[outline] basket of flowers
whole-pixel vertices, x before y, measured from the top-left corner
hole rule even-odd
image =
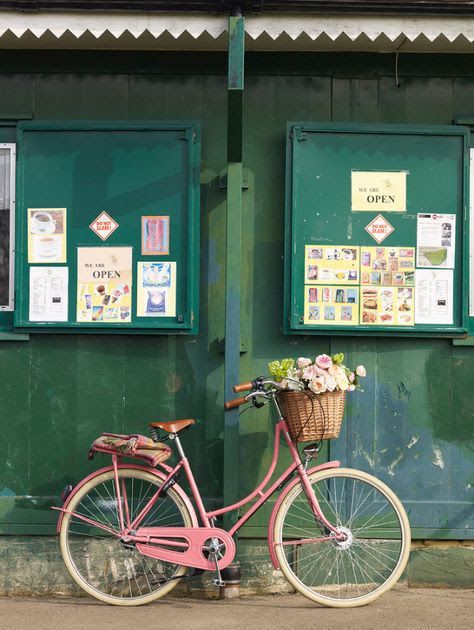
[[[285,359],[269,362],[269,371],[273,378],[284,386],[277,396],[283,415],[287,422],[292,439],[297,442],[302,442],[337,438],[340,432],[345,403],[346,392],[360,390],[359,379],[366,376],[366,370],[361,364],[353,370],[344,365],[344,355],[340,353],[330,356],[323,354],[317,356],[315,360],[303,357],[296,359]]]

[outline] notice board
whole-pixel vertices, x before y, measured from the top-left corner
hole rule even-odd
[[[287,146],[285,262],[285,332],[308,334],[364,334],[437,335],[458,336],[466,332],[468,313],[467,276],[468,154],[469,130],[458,126],[424,127],[289,123]]]
[[[27,330],[57,330],[61,332],[196,332],[198,324],[200,135],[198,125],[192,122],[42,123],[27,122],[19,125],[18,150],[18,166],[15,328]]]

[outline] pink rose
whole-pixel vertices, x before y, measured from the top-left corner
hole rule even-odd
[[[302,376],[304,380],[310,381],[314,378],[318,376],[317,369],[318,368],[314,365],[310,365],[310,366],[304,369],[303,372]]]
[[[315,362],[318,367],[324,369],[328,369],[332,364],[333,363],[331,357],[325,354],[324,354],[317,356]]]
[[[308,367],[312,363],[311,359],[303,357],[301,357],[297,359],[297,367],[301,369]]]
[[[360,365],[356,367],[356,374],[361,377],[365,377],[366,375],[366,370],[364,366],[362,365]]]
[[[328,373],[327,370],[322,369],[316,366],[315,370],[317,375],[325,377]]]
[[[355,375],[354,372],[350,372],[349,377],[348,377],[350,382],[353,383],[355,379]]]
[[[308,386],[315,394],[319,394],[325,392],[326,390],[326,386],[324,378],[320,377],[316,377],[310,382]]]

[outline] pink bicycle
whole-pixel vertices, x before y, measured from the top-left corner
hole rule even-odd
[[[168,593],[179,580],[204,570],[215,571],[214,584],[223,585],[221,573],[235,558],[234,534],[273,494],[283,488],[275,503],[268,525],[269,552],[273,564],[301,594],[320,604],[335,607],[361,606],[371,602],[394,585],[406,567],[410,546],[410,527],[404,508],[393,492],[378,479],[364,472],[340,467],[340,462],[333,461],[310,467],[311,460],[316,458],[320,444],[305,446],[300,454],[290,435],[278,403],[279,384],[260,376],[251,382],[234,387],[235,392],[250,391],[246,396],[226,403],[228,409],[250,401],[257,407],[269,401],[275,405],[279,418],[276,424],[273,459],[265,478],[253,492],[236,504],[206,512],[178,434],[195,422],[191,419],[150,423],[153,439],[138,435],[130,436],[104,434],[93,443],[91,451],[109,452],[112,456],[112,465],[96,471],[81,481],[65,498],[58,522],[62,555],[72,577],[89,594],[106,603],[118,605],[138,605],[148,603]],[[278,459],[281,436],[291,452],[292,462],[275,481],[270,482]],[[228,531],[216,526],[216,520],[225,513],[236,510],[256,499]],[[175,467],[164,464],[172,451],[158,437],[159,428],[176,444],[180,459]],[[198,514],[186,493],[176,482],[178,473],[183,470],[186,474]],[[122,463],[122,456],[142,458],[152,465]]]

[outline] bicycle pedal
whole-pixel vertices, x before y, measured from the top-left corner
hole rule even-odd
[[[218,578],[214,578],[212,581],[212,583],[214,586],[223,587],[225,586],[225,581],[222,580]]]

